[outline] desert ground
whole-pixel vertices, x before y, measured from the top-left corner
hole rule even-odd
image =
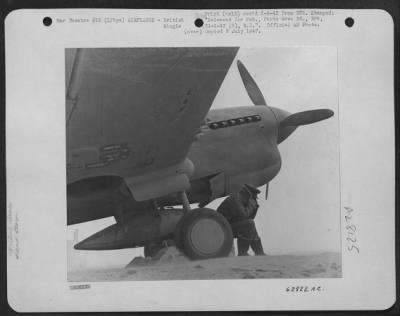
[[[341,254],[329,252],[317,254],[299,255],[276,255],[237,257],[233,256],[214,259],[193,261],[189,260],[172,247],[158,260],[146,259],[137,256],[128,265],[114,268],[72,270],[68,274],[68,281],[75,282],[116,281],[149,280],[176,280],[225,279],[291,278],[340,278],[342,274],[341,267]]]

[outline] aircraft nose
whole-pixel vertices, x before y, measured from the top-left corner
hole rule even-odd
[[[283,121],[285,119],[291,115],[292,114],[287,111],[283,110],[279,108],[273,107],[270,106],[270,108],[274,114],[279,123]]]
[[[280,126],[279,128],[277,140],[277,144],[279,144],[285,140],[287,138],[296,130],[297,126],[283,126],[285,127]]]
[[[272,107],[270,107],[276,118],[279,124],[279,128],[277,138],[277,144],[279,144],[283,141],[293,133],[297,127],[298,126],[282,126],[281,122],[282,122],[288,117],[292,114],[289,112],[278,108]]]

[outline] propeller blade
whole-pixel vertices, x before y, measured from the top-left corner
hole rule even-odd
[[[334,111],[327,109],[319,109],[317,110],[312,110],[300,112],[291,115],[286,118],[280,123],[282,127],[289,126],[294,126],[292,127],[310,124],[324,120],[329,118],[334,115]]]
[[[261,91],[252,77],[243,64],[240,60],[237,60],[237,65],[240,75],[245,87],[248,94],[252,102],[256,105],[262,105],[267,106],[267,104],[263,96]]]

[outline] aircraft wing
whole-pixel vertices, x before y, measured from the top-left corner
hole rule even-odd
[[[66,132],[67,154],[67,182],[71,183],[84,179],[101,176],[118,176],[124,178],[135,199],[141,201],[188,189],[189,177],[193,170],[193,166],[186,156],[190,146],[195,138],[237,52],[237,47],[202,47],[200,48],[98,48],[66,49]]]

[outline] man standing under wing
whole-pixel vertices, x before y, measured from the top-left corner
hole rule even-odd
[[[254,220],[258,210],[259,206],[257,202],[257,196],[260,192],[257,188],[247,184],[245,184],[239,193],[233,194],[226,198],[218,208],[217,211],[221,213],[228,221],[231,225],[233,234],[237,239],[238,256],[247,256],[248,254],[249,246],[254,251],[255,255],[265,255],[260,237],[258,235]]]

